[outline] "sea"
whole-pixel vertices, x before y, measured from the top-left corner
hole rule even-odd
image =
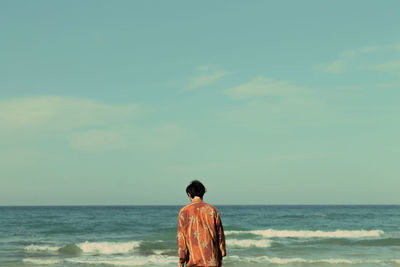
[[[182,206],[70,206],[4,207],[0,208],[0,266],[8,267],[59,266],[71,267],[116,266],[177,266],[178,261],[176,236],[178,212]],[[227,255],[224,259],[223,266],[389,266],[400,266],[400,206],[315,206],[283,206],[279,205],[267,206],[216,206],[221,217],[225,232],[227,248]]]

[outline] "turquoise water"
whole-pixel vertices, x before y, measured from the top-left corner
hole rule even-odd
[[[225,228],[228,255],[224,260],[224,266],[400,266],[400,206],[217,206]],[[176,222],[180,206],[94,206],[83,207],[0,207],[0,266],[155,266],[177,266]]]

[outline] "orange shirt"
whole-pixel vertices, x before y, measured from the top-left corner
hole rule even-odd
[[[225,242],[225,238],[223,228],[220,217],[216,208],[200,200],[195,200],[190,204],[182,208],[179,214],[177,239],[179,248],[178,250],[180,263],[185,263],[190,266],[218,267],[222,265],[222,255],[226,255]]]

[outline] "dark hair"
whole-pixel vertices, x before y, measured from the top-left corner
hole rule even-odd
[[[203,198],[204,193],[206,192],[206,188],[204,186],[201,182],[197,180],[193,180],[186,188],[186,192],[188,195],[189,193],[192,198],[196,197],[194,196],[200,196],[198,197]]]

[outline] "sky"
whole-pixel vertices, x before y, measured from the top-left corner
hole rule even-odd
[[[200,179],[208,189],[204,200],[214,204],[399,204],[400,172],[400,34],[399,1],[162,1],[6,1],[0,1],[0,205],[182,205],[188,202],[184,189],[192,179]]]

